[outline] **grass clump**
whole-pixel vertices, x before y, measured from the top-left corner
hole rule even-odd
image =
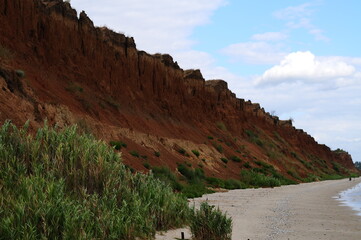
[[[204,170],[200,168],[192,169],[183,164],[179,164],[177,170],[183,175],[187,182],[188,183],[183,186],[182,193],[189,198],[201,197],[204,194],[209,193],[213,193],[213,191],[206,188],[204,181],[205,177]]]
[[[27,125],[20,129],[6,121],[0,129],[0,235],[2,239],[123,239],[127,240],[140,239],[150,239],[154,237],[156,231],[182,226],[188,220],[189,212],[187,201],[183,196],[174,193],[170,187],[160,181],[152,175],[145,175],[137,173],[132,174],[121,161],[120,155],[102,141],[97,140],[90,135],[78,134],[76,126],[66,128],[62,130],[45,126],[37,130],[36,134],[32,136],[27,133]]]
[[[84,90],[81,86],[74,82],[69,82],[67,87],[64,89],[66,90],[73,93],[81,92],[85,91]]]
[[[197,150],[191,150],[193,154],[197,157],[201,156],[200,155],[199,151]]]
[[[185,149],[181,148],[177,150],[179,154],[180,153],[182,155],[187,155],[187,153]]]
[[[20,78],[24,78],[25,76],[25,72],[22,70],[19,69],[15,70],[16,75]]]
[[[183,188],[182,184],[179,183],[176,177],[172,171],[167,167],[153,167],[152,170],[154,176],[163,182],[170,185],[174,191],[181,191]]]
[[[160,152],[159,151],[155,151],[154,154],[156,157],[160,157]]]
[[[109,143],[114,149],[119,150],[122,148],[126,148],[127,146],[127,144],[121,141],[110,141]]]
[[[219,208],[215,209],[215,207],[210,205],[206,202],[201,202],[199,210],[195,210],[191,217],[190,226],[191,231],[194,239],[201,240],[230,240],[232,232],[232,219],[226,216],[226,214],[222,213]]]
[[[220,145],[216,145],[215,147],[219,153],[222,153],[223,151],[223,147]]]
[[[261,147],[265,146],[264,145],[263,141],[260,139],[258,135],[251,130],[245,130],[246,135],[248,136],[251,141]]]
[[[144,164],[143,162],[143,166],[147,169],[151,169],[151,166],[149,162],[145,162]]]
[[[237,162],[238,162],[238,163],[242,161],[238,156],[232,156],[231,159],[232,161]]]
[[[249,162],[247,162],[243,164],[244,167],[249,169],[250,167],[251,169],[251,166]]]
[[[247,170],[245,169],[241,171],[241,181],[250,186],[257,187],[273,187],[280,186],[281,184],[280,180],[273,177],[274,176],[269,176],[265,175],[262,173],[257,172],[253,170]]]
[[[217,128],[218,128],[223,131],[227,131],[227,128],[223,122],[217,122],[216,124]]]
[[[224,157],[220,158],[222,162],[224,162],[226,165],[228,163],[228,159],[226,158],[222,158]]]
[[[141,157],[140,156],[139,153],[135,150],[133,150],[129,152],[130,154],[131,155],[137,158]]]

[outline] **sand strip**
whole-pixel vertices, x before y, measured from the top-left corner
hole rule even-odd
[[[341,191],[348,189],[361,182],[361,177],[352,181],[347,180],[327,181],[286,186],[270,189],[256,189],[234,190],[224,193],[218,193],[207,195],[194,200],[196,204],[207,199],[210,204],[218,206],[232,217],[233,221],[233,229],[232,240],[271,240],[275,239],[306,240],[314,240],[318,239],[327,240],[338,240],[342,239],[346,240],[361,239],[361,217],[356,215],[356,212],[349,207],[345,206],[340,206],[340,202],[335,199]],[[156,240],[170,240],[179,239],[182,231],[185,232],[185,237],[189,239],[191,236],[188,229],[177,229],[156,236]]]

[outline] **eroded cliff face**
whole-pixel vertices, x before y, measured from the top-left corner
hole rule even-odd
[[[115,140],[127,143],[127,148],[123,148],[122,152],[125,163],[139,170],[147,171],[143,166],[146,161],[152,165],[167,165],[174,169],[177,163],[187,162],[194,167],[202,167],[206,174],[224,178],[237,177],[247,161],[251,166],[257,166],[256,161],[268,162],[289,178],[306,177],[310,174],[331,174],[335,172],[335,165],[342,166],[341,172],[355,171],[351,158],[347,153],[340,154],[332,151],[326,146],[318,144],[313,138],[306,133],[293,127],[291,121],[282,121],[266,112],[259,105],[238,98],[229,90],[226,82],[222,80],[205,80],[199,70],[182,70],[169,54],[158,54],[152,55],[137,50],[134,39],[104,28],[94,27],[93,23],[83,11],[79,16],[68,3],[57,0],[0,0],[0,43],[5,52],[0,59],[0,122],[9,119],[20,125],[29,119],[33,128],[40,126],[46,118],[51,124],[56,123],[61,126],[76,123],[85,131],[90,132],[106,141]],[[239,162],[230,161],[226,164],[219,158],[230,158],[237,156],[243,161]],[[128,153],[135,150],[144,158],[137,158]],[[192,149],[200,152],[199,158],[191,153]],[[190,154],[183,155],[179,153],[181,148]],[[155,156],[153,152],[159,152],[161,156]],[[22,69],[24,75],[15,69]]]

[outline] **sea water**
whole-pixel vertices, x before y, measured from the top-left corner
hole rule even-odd
[[[361,216],[361,183],[360,183],[355,186],[349,189],[339,193],[340,194],[336,197],[342,204],[343,205],[348,206],[350,207],[357,212],[357,215]]]

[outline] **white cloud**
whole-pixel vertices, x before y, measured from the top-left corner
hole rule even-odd
[[[323,30],[316,26],[311,22],[311,18],[314,11],[313,7],[319,4],[315,3],[307,3],[296,6],[291,6],[277,11],[273,13],[276,18],[287,21],[286,26],[290,29],[298,29],[302,28],[306,30],[310,34],[314,36],[315,40],[320,41],[328,42],[331,40],[325,35]]]
[[[313,5],[309,3],[305,3],[297,6],[291,6],[277,11],[273,13],[274,16],[279,19],[286,20],[302,18],[308,16],[310,16],[313,12],[313,10],[311,8]]]
[[[355,67],[343,61],[337,60],[333,58],[327,59],[329,58],[318,59],[310,52],[294,52],[286,56],[280,63],[264,72],[264,74],[256,79],[256,85],[265,84],[278,84],[286,82],[292,82],[296,81],[312,83],[318,83],[322,81],[326,81],[328,85],[332,81],[341,84],[349,80],[353,80],[357,73]]]
[[[251,84],[252,79],[248,79],[248,84],[244,84],[235,90],[237,95],[261,104],[267,111],[275,110],[282,120],[292,117],[295,121],[294,125],[298,128],[303,129],[316,139],[319,143],[327,145],[333,149],[342,148],[351,153],[354,161],[361,161],[360,143],[361,129],[360,118],[361,120],[361,71],[360,58],[342,57],[338,56],[320,57],[316,56],[310,52],[295,52],[286,56],[280,63],[264,72],[262,76],[257,77],[256,85]]]
[[[287,53],[282,52],[282,44],[278,43],[272,44],[262,41],[258,41],[254,42],[244,42],[230,45],[220,51],[224,54],[230,56],[232,61],[241,61],[246,63],[255,64],[274,64],[280,61]]]
[[[79,11],[84,9],[96,25],[106,25],[113,30],[123,32],[127,35],[134,37],[136,41],[138,49],[142,49],[153,53],[158,52],[167,53],[171,53],[185,49],[189,50],[194,43],[189,37],[195,27],[209,23],[210,18],[214,11],[226,3],[226,0],[215,0],[211,1],[205,0],[184,0],[180,1],[158,0],[105,0],[101,1],[95,0],[73,0],[72,5]]]
[[[252,40],[259,41],[278,41],[287,39],[288,36],[285,34],[281,32],[265,32],[267,33],[256,34],[251,37]]]

